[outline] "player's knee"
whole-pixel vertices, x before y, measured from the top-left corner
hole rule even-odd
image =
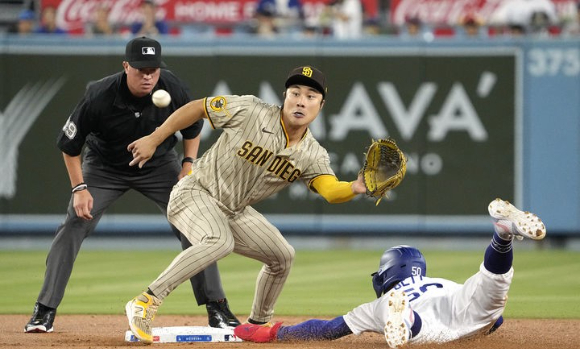
[[[234,250],[235,244],[233,240],[226,242],[223,245],[225,252],[228,255],[235,251]]]
[[[281,253],[277,257],[276,263],[271,266],[272,270],[279,273],[289,273],[290,270],[294,261],[295,255],[295,250],[292,246],[288,244],[285,249],[281,250]]]
[[[295,255],[295,249],[291,246],[289,244],[289,258],[286,266],[284,267],[288,270],[290,269],[294,261]]]
[[[288,244],[288,252],[291,262],[292,263],[293,263],[295,256],[295,251],[294,247]]]
[[[206,248],[213,250],[212,254],[218,254],[224,257],[228,255],[234,251],[235,244],[232,236],[223,235],[219,237],[207,237],[202,240],[202,243],[208,247]]]

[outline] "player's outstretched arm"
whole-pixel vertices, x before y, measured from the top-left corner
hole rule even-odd
[[[361,175],[353,182],[340,181],[335,176],[329,175],[322,175],[312,180],[311,186],[315,191],[330,203],[343,203],[352,200],[356,195],[366,193],[366,189]]]
[[[173,112],[165,122],[149,135],[141,138],[129,144],[127,148],[133,155],[133,160],[128,164],[131,166],[137,165],[141,168],[153,155],[156,149],[163,141],[176,132],[189,126],[201,119],[205,116],[204,105],[204,100],[201,99],[192,101]]]

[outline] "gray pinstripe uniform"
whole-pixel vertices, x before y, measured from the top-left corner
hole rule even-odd
[[[273,315],[273,308],[286,280],[293,262],[295,252],[276,227],[267,221],[265,217],[250,206],[283,189],[299,178],[308,184],[316,177],[324,174],[333,175],[327,151],[318,143],[308,130],[298,144],[288,147],[288,139],[281,117],[281,107],[267,104],[253,96],[220,96],[205,99],[205,106],[208,118],[213,128],[223,128],[223,133],[207,152],[195,162],[192,174],[182,179],[173,189],[168,208],[168,218],[194,245],[180,253],[169,266],[148,288],[160,299],[164,299],[176,287],[209,265],[233,252],[258,260],[264,263],[257,280],[253,306],[249,317],[257,321],[269,321]]]

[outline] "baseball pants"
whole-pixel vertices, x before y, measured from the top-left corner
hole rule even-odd
[[[205,191],[196,189],[179,187],[182,181],[173,190],[168,208],[168,220],[177,227],[192,244],[190,248],[182,251],[148,288],[161,300],[179,285],[211,264],[233,252],[260,261],[264,264],[257,278],[254,299],[250,318],[256,321],[270,321],[273,315],[275,304],[282,290],[292,265],[295,253],[294,249],[285,239],[276,227],[267,221],[265,217],[250,206],[245,207],[241,212],[232,212]]]

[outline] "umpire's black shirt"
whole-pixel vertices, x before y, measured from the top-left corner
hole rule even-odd
[[[188,87],[170,71],[161,68],[159,81],[153,90],[164,89],[172,96],[170,106],[163,108],[158,108],[152,104],[151,95],[140,98],[133,96],[128,89],[125,72],[120,72],[92,83],[88,86],[84,96],[75,108],[57,138],[57,145],[61,151],[71,156],[79,156],[86,142],[86,152],[83,163],[103,168],[111,167],[115,170],[132,173],[158,167],[176,160],[176,153],[173,149],[179,139],[173,135],[160,144],[153,156],[140,170],[137,166],[129,166],[129,162],[133,160],[132,153],[127,150],[127,146],[134,141],[151,133],[165,121],[172,112],[193,99]],[[199,134],[203,125],[203,119],[180,132],[185,139],[193,139]]]

